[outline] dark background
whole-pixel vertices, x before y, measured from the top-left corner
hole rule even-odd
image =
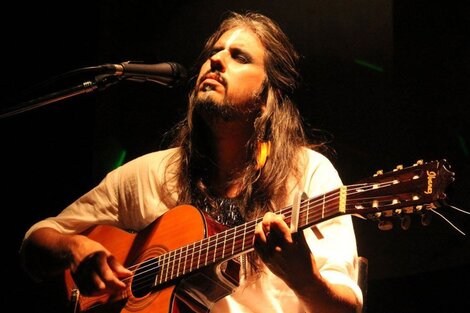
[[[187,2],[109,1],[69,2],[11,3],[1,22],[2,48],[1,108],[5,113],[21,103],[83,82],[94,77],[77,77],[40,89],[32,88],[41,82],[68,71],[100,64],[137,60],[150,64],[168,61],[178,62],[190,69],[205,40],[218,25],[222,13],[228,10],[254,10],[264,13],[278,21],[303,57],[302,68],[304,83],[296,98],[301,113],[311,126],[325,130],[332,135],[330,146],[336,153],[329,156],[348,185],[379,170],[390,171],[398,164],[411,165],[421,158],[427,161],[447,159],[456,175],[456,181],[447,188],[448,204],[470,211],[469,164],[469,92],[470,55],[468,29],[469,9],[464,2],[387,0],[367,1],[198,1]],[[170,89],[151,83],[122,82],[98,92],[77,96],[0,120],[2,176],[2,206],[4,254],[1,273],[5,281],[2,302],[12,304],[17,312],[59,312],[58,291],[49,285],[35,284],[20,268],[17,253],[23,234],[33,222],[56,213],[99,181],[104,174],[119,163],[160,148],[164,133],[181,118],[185,110],[187,89],[183,87]],[[458,308],[470,304],[468,282],[470,275],[470,240],[435,214],[430,226],[422,226],[419,219],[413,219],[410,230],[402,230],[397,223],[391,231],[380,231],[374,221],[354,219],[359,253],[369,259],[368,312],[462,312]],[[470,232],[470,216],[447,207],[443,207],[438,211],[465,233]]]

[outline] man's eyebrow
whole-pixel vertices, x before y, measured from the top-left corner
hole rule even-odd
[[[247,56],[252,57],[252,53],[250,53],[247,49],[246,50],[244,45],[239,46],[237,45],[232,45],[228,48],[231,53],[235,52],[240,54],[240,53]],[[221,45],[214,45],[210,51],[213,52],[217,52],[221,51],[225,49],[225,46]]]
[[[247,46],[245,43],[241,42],[232,42],[229,46],[228,48],[231,49],[238,49],[246,52],[246,48]],[[217,43],[211,48],[214,50],[222,50],[226,48],[226,43]]]

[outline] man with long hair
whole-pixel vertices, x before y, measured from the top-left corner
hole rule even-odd
[[[200,283],[186,275],[175,283],[175,299],[181,300],[185,309],[201,307],[212,312],[360,312],[363,297],[357,283],[357,248],[351,217],[347,215],[324,219],[322,214],[317,222],[300,221],[308,226],[298,230],[297,217],[302,206],[301,195],[322,200],[321,210],[332,199],[325,194],[342,186],[337,172],[329,160],[317,150],[317,146],[309,143],[302,121],[291,98],[299,83],[298,55],[286,35],[274,21],[263,15],[253,12],[241,14],[232,11],[206,43],[198,63],[199,73],[192,82],[187,117],[175,127],[172,147],[139,157],[110,172],[97,186],[71,204],[58,215],[36,223],[26,233],[22,248],[25,269],[35,278],[42,279],[69,270],[76,286],[82,295],[91,297],[104,294],[116,295],[128,290],[142,270],[138,267],[126,268],[122,263],[129,260],[118,258],[110,248],[86,234],[96,225],[109,225],[139,233],[161,218],[188,204],[196,207],[205,221],[215,221],[225,230],[236,229],[224,234],[221,262],[227,262],[224,253],[233,253],[229,261],[239,264],[235,282],[225,284],[227,293],[201,295]],[[201,253],[208,253],[210,259],[220,257],[216,252],[209,254],[213,242],[217,250],[221,235],[217,234],[198,244],[189,242],[185,250],[182,273],[203,267],[200,263],[208,264],[208,256],[201,258]],[[158,252],[153,255],[158,265],[153,293],[158,294],[162,289],[157,284],[173,274],[163,270],[168,263],[178,263],[176,279],[180,271],[177,257]],[[237,235],[227,241],[228,235],[247,229],[247,225],[253,225],[251,241],[253,249],[245,248],[245,231],[241,242]],[[169,310],[175,305],[172,299]],[[292,211],[282,211],[291,206]]]

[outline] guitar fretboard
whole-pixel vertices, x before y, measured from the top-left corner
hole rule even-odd
[[[259,218],[218,233],[214,235],[164,254],[156,258],[153,264],[147,264],[146,266],[158,266],[158,274],[155,278],[154,286],[160,285],[206,266],[230,259],[236,256],[253,250],[254,235],[256,225],[261,222],[261,218]],[[340,196],[346,187],[342,187],[317,197],[300,201],[299,209],[298,226],[299,230],[341,214],[340,205]],[[292,216],[292,206],[289,206],[277,212],[285,217],[286,223],[290,224]]]

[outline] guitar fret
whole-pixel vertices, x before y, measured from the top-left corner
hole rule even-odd
[[[223,259],[225,254],[226,240],[226,235],[224,235],[223,240],[222,254],[221,258]]]
[[[175,249],[175,264],[176,274],[174,270],[173,273],[173,278],[174,278],[178,277],[180,262],[180,253],[181,249],[177,249],[176,251]]]
[[[171,272],[169,271],[171,271],[173,267],[171,263],[172,261],[172,251],[170,251],[169,253],[168,251],[167,264],[168,266],[165,278],[165,281],[168,281],[171,277]]]
[[[189,251],[189,246],[186,246],[185,249],[185,255],[183,263],[182,274],[185,274],[187,269],[186,268],[187,264],[187,260]]]
[[[160,257],[161,261],[160,266],[161,264],[159,274],[159,283],[160,285],[163,281],[163,273],[166,268],[165,259],[166,254],[162,254]]]
[[[176,276],[174,276],[174,272],[176,260],[176,251],[178,250],[174,250],[173,252],[172,250],[172,271],[171,269],[170,279],[172,279]]]
[[[187,253],[187,247],[185,246],[180,249],[179,248],[180,252],[179,262],[180,266],[178,266],[179,271],[177,275],[178,276],[183,275],[185,272],[185,268]]]
[[[211,237],[208,237],[207,240],[207,245],[206,254],[205,261],[204,265],[207,265],[208,259],[209,250]]]
[[[236,238],[236,235],[238,227],[236,227],[235,226],[234,231],[232,246],[232,250],[231,254],[233,257],[234,253],[234,251],[236,240],[235,242]]]
[[[161,277],[163,267],[163,263],[162,258],[164,257],[164,253],[156,258],[157,264],[157,265],[159,269],[157,272],[157,274],[155,282],[155,286],[156,286],[161,283],[162,275]]]
[[[165,276],[165,280],[164,280],[165,282],[168,281],[168,273],[170,268],[169,264],[170,258],[170,252],[166,254],[167,256],[166,260],[165,261],[166,267]]]
[[[174,278],[178,277],[180,264],[181,260],[181,248],[179,248],[175,250],[175,269],[174,267],[172,274],[173,272],[173,278]]]
[[[199,244],[198,253],[199,253],[197,259],[197,264],[196,268],[197,270],[200,266],[200,260],[201,256],[202,244],[203,241],[202,240]]]
[[[184,267],[184,262],[182,265],[183,258],[183,249],[185,248],[180,248],[179,250],[178,248],[177,259],[178,264],[177,268],[177,272],[175,276],[175,277],[179,277],[180,276],[180,272],[182,272],[181,267],[182,266]]]
[[[188,246],[184,246],[181,251],[181,254],[182,266],[180,270],[181,275],[184,275],[186,272],[186,265],[188,249]]]
[[[344,213],[346,212],[346,208],[347,192],[347,188],[346,186],[342,186],[341,188],[340,186],[339,202],[338,204],[339,212]]]
[[[306,213],[307,211],[305,218],[306,218],[306,222],[304,223],[308,224],[309,218],[309,213],[308,215],[309,209],[308,200],[301,202],[301,206],[300,204],[301,208],[302,208],[303,203],[306,202],[307,204],[307,208],[305,209],[307,209]]]
[[[243,236],[242,243],[242,247],[241,249],[243,252],[245,243],[246,227],[247,223],[244,224]]]
[[[178,250],[175,250],[175,260],[177,264],[176,268],[176,272],[175,277],[178,277],[179,273],[180,262],[181,258],[176,256],[179,254],[177,253],[181,250],[180,249],[176,249]]]
[[[191,272],[193,268],[192,265],[193,267],[193,257],[194,255],[195,241],[192,246],[192,250],[191,254],[190,265],[189,272]]]
[[[166,254],[165,252],[165,262],[164,260],[165,268],[165,274],[163,282],[164,280],[164,282],[168,281],[168,273],[170,268],[169,263],[169,258],[170,256],[168,251]],[[163,275],[162,276],[163,278]]]
[[[163,255],[163,259],[162,262],[164,266],[161,274],[161,282],[159,283],[165,282],[167,281],[167,277],[169,268],[168,259],[169,256],[168,253],[166,253]],[[164,270],[165,273],[163,273]]]
[[[175,274],[177,270],[176,267],[176,261],[177,263],[176,254],[177,250],[173,250],[171,253],[171,260],[172,264],[170,269],[169,272],[169,280],[171,280],[175,278]]]
[[[219,233],[217,233],[215,237],[215,241],[214,250],[213,248],[214,253],[213,262],[217,261],[216,260],[216,257],[218,249],[218,239]]]
[[[180,276],[181,268],[181,264],[184,268],[184,263],[182,265],[183,258],[183,251],[184,247],[180,248],[179,248],[177,252],[177,261],[178,263],[176,276],[174,277],[178,277]]]
[[[189,251],[190,247],[188,246],[187,245],[185,259],[184,261],[183,274],[186,274],[187,273],[189,269],[188,268],[188,257],[190,257],[190,249]]]
[[[160,277],[159,274],[159,272],[157,271],[155,276],[154,285],[155,286],[157,286],[159,277]],[[155,261],[157,265],[157,270],[159,266],[159,257],[157,257],[156,256]]]

